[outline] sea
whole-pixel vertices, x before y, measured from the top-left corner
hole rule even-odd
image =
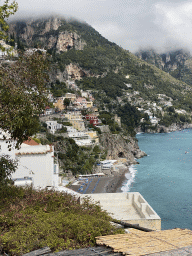
[[[162,225],[162,229],[185,228],[192,230],[192,129],[185,129],[185,130],[168,133],[148,134],[139,134],[136,136],[138,140],[139,148],[145,152],[147,156],[138,160],[139,164],[130,166],[130,172],[125,175],[127,179],[121,188],[123,192],[140,192],[145,199],[152,207],[161,218]]]

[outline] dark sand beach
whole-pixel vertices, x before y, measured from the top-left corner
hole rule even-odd
[[[122,192],[121,189],[121,188],[123,184],[126,179],[125,174],[129,172],[129,169],[125,169],[114,175],[101,177],[90,177],[86,179],[82,180],[80,180],[75,184],[73,183],[69,188],[73,189],[75,191],[83,194],[100,193],[118,193]]]

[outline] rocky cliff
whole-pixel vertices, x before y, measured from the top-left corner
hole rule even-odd
[[[143,60],[144,60],[149,63],[154,65],[160,69],[170,74],[174,77],[183,81],[191,85],[192,83],[192,57],[189,51],[185,50],[179,50],[158,54],[155,50],[149,49],[151,50],[142,50],[136,53],[136,56]]]
[[[34,20],[19,21],[11,23],[10,22],[10,26],[9,33],[15,36],[15,38],[19,38],[23,44],[27,47],[35,47],[37,46],[41,48],[52,49],[56,50],[56,52],[65,52],[71,49],[82,50],[87,43],[81,39],[81,36],[76,33],[76,31],[70,29],[66,24],[66,20],[59,18],[54,17],[54,18]]]
[[[155,50],[151,49],[150,50],[144,51],[142,51],[142,50],[136,53],[136,56],[148,62],[149,63],[154,65],[159,68],[168,72],[176,70],[179,67],[185,65],[185,62],[191,58],[190,54],[188,51],[180,50],[169,52],[158,54]]]
[[[137,163],[136,158],[140,158],[146,155],[145,152],[144,152],[140,150],[137,142],[134,138],[130,137],[125,137],[119,134],[115,135],[116,134],[106,133],[102,133],[100,137],[100,142],[102,146],[106,149],[107,149],[107,159],[115,159],[126,158],[128,163],[129,164],[133,164]]]

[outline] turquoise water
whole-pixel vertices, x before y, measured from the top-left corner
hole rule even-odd
[[[146,152],[148,156],[138,160],[140,164],[131,167],[130,170],[131,174],[127,174],[128,181],[122,188],[123,191],[128,191],[132,192],[139,191],[161,218],[162,222],[162,229],[171,229],[176,227],[181,228],[187,228],[192,230],[192,130],[184,130],[182,131],[165,134],[145,134],[137,135],[137,137],[140,149]]]

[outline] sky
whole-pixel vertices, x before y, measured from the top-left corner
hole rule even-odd
[[[128,50],[133,53],[141,49],[143,50],[153,48],[158,52],[162,52],[186,48],[192,52],[192,1],[172,0],[87,0],[17,0],[19,8],[14,18],[16,18],[41,16],[49,14],[57,14],[75,18],[86,22],[93,27],[103,36],[109,40]],[[0,0],[0,6],[4,1]]]

